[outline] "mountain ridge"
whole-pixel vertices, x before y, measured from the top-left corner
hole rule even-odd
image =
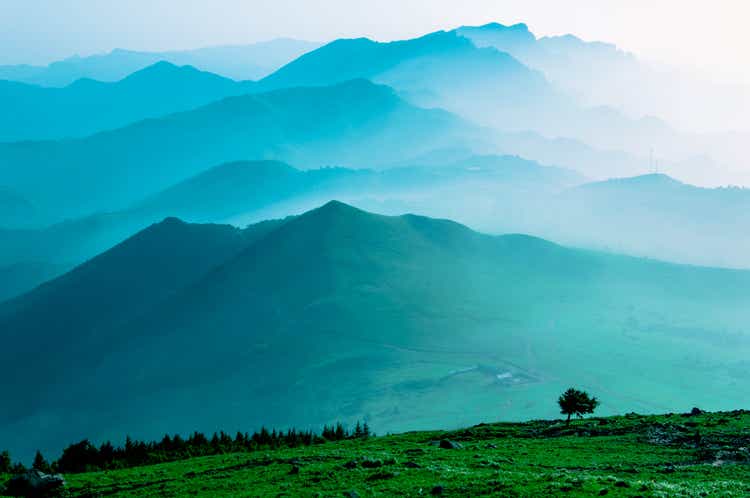
[[[439,420],[449,425],[465,420],[436,400],[455,396],[476,407],[478,417],[495,409],[499,400],[521,399],[508,417],[548,413],[536,403],[578,378],[600,377],[608,386],[609,409],[633,408],[634,385],[639,386],[637,406],[671,406],[691,401],[709,407],[735,402],[736,389],[701,389],[739,367],[749,345],[734,330],[735,318],[748,314],[744,304],[750,294],[750,272],[691,267],[571,249],[525,235],[487,236],[450,221],[414,216],[378,216],[335,201],[299,216],[254,227],[254,240],[242,241],[224,256],[176,240],[167,245],[175,251],[188,251],[210,262],[182,277],[183,285],[127,317],[107,318],[107,305],[94,306],[101,318],[83,313],[89,303],[73,296],[93,291],[97,298],[117,302],[119,294],[138,292],[164,263],[153,255],[133,253],[132,264],[115,264],[128,279],[106,296],[79,284],[75,295],[63,290],[48,297],[58,304],[36,304],[97,325],[66,335],[64,356],[56,345],[55,361],[40,360],[45,351],[7,351],[3,365],[30,381],[55,373],[55,382],[29,400],[22,385],[4,386],[14,414],[1,433],[12,449],[29,446],[47,449],[54,438],[76,440],[84,429],[75,419],[87,420],[86,437],[113,438],[125,429],[114,413],[127,413],[128,431],[137,436],[163,433],[159,420],[169,420],[171,431],[186,432],[201,427],[272,424],[278,426],[321,423],[344,414],[361,418],[365,414],[383,430],[405,430]],[[52,312],[38,313],[29,294],[0,306],[0,328],[5,338],[22,332],[28,344],[46,343],[71,323]],[[444,380],[448,372],[468,365],[491,365],[490,371],[508,372],[525,387],[510,391],[495,375]],[[724,367],[718,372],[679,364],[681,356],[689,353],[701,358],[720,358]],[[684,393],[659,373],[665,360],[695,387]],[[54,416],[65,426],[44,434],[31,430],[44,416]],[[80,267],[106,278],[105,258]],[[634,362],[640,365],[637,382],[617,376]],[[205,228],[168,219],[164,224],[204,232]],[[436,407],[429,414],[418,408],[426,401]],[[616,358],[600,353],[614,349],[621,353]],[[60,371],[60,362],[77,365]],[[663,363],[650,361],[658,351]],[[48,291],[42,287],[31,294],[39,296]],[[23,359],[36,354],[34,363]]]

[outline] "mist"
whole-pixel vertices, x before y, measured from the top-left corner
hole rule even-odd
[[[0,451],[0,486],[34,457],[37,472],[62,472],[74,496],[94,471],[135,480],[153,464],[168,465],[197,493],[222,494],[214,488],[192,488],[216,463],[251,474],[284,470],[257,494],[295,494],[303,487],[360,496],[332,482],[344,473],[365,494],[442,494],[443,476],[431,473],[448,459],[458,466],[467,454],[494,451],[466,476],[483,483],[527,461],[565,476],[604,469],[636,490],[658,478],[664,489],[697,490],[688,479],[703,471],[712,486],[724,486],[741,462],[750,347],[750,170],[746,158],[750,137],[748,80],[731,67],[743,64],[745,34],[732,19],[716,26],[709,21],[745,12],[745,6],[685,6],[680,27],[661,4],[648,16],[643,2],[469,2],[459,12],[449,2],[324,2],[330,9],[299,2],[203,2],[114,5],[80,0],[66,5],[42,1],[44,19],[26,5],[6,2],[0,21],[0,132]],[[567,468],[532,455],[502,461],[503,447],[523,435],[527,444],[550,448],[612,442],[669,460],[648,466],[630,454],[635,470],[565,457]],[[363,464],[397,439],[424,450]],[[611,479],[603,474],[567,491],[608,492]],[[531,494],[552,494],[569,486],[546,474]],[[597,400],[573,412],[565,407],[565,394],[578,391]],[[490,490],[465,486],[448,492],[465,495],[507,492],[500,484]],[[691,65],[683,52],[715,54],[714,60]],[[345,431],[365,423],[381,436]],[[738,456],[726,457],[730,429]],[[615,458],[591,445],[586,455]],[[431,481],[413,485],[411,476],[425,473]],[[336,468],[315,474],[311,462]]]

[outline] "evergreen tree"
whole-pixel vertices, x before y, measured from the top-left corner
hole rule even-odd
[[[335,434],[335,440],[342,440],[346,438],[346,431],[341,423],[337,423]]]
[[[116,457],[115,453],[115,449],[112,444],[108,440],[100,445],[99,452],[98,467],[101,469],[106,469],[110,467],[114,461]]]
[[[37,450],[35,456],[33,463],[32,468],[40,471],[46,473],[51,473],[51,467],[50,465],[39,450]]]
[[[0,474],[6,473],[10,473],[12,468],[12,463],[10,454],[7,450],[0,452]]]

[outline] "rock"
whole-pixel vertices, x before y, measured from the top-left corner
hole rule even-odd
[[[496,449],[499,447],[495,444],[491,443],[485,446],[486,449]]]
[[[362,462],[361,464],[363,468],[367,468],[369,469],[374,468],[378,468],[383,466],[383,462],[381,461],[382,460],[365,458]]]
[[[444,439],[439,441],[439,447],[443,449],[461,449],[464,447],[460,443],[446,439]]]
[[[604,488],[600,490],[598,494],[600,496],[604,496],[608,494],[610,489]]]
[[[369,481],[384,480],[391,479],[397,476],[397,474],[393,472],[383,471],[379,471],[367,477],[365,481]]]
[[[408,461],[404,463],[404,466],[408,468],[421,468],[421,466],[417,463],[412,461]]]
[[[356,461],[355,460],[351,460],[342,465],[347,469],[355,469],[358,465]]]
[[[616,487],[625,488],[629,488],[630,486],[630,484],[628,482],[624,481],[618,481],[614,483],[615,488]]]
[[[443,494],[445,490],[443,486],[441,485],[437,485],[433,487],[431,491],[431,495],[435,496],[439,496]]]
[[[34,469],[10,479],[6,485],[5,493],[10,496],[37,497],[47,497],[60,496],[63,492],[65,485],[65,481],[62,475],[58,474],[46,474],[38,470]]]
[[[297,465],[293,465],[289,473],[291,475],[296,475],[300,473],[300,467]]]
[[[352,491],[347,491],[343,493],[344,496],[348,498],[360,498],[360,495],[354,490],[350,490]]]

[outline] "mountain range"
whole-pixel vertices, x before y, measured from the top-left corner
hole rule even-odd
[[[404,205],[407,200],[435,198],[455,188],[455,196],[465,196],[469,190],[483,189],[487,196],[520,196],[529,191],[558,191],[565,187],[581,183],[582,179],[573,172],[552,167],[547,167],[515,157],[488,156],[462,159],[443,164],[431,161],[426,165],[405,166],[378,171],[364,169],[330,168],[299,170],[279,161],[255,161],[235,162],[219,165],[137,202],[130,209],[87,216],[58,223],[44,228],[0,229],[0,267],[14,267],[17,278],[0,282],[0,294],[6,297],[29,290],[53,275],[38,272],[39,262],[50,264],[61,273],[112,247],[134,233],[166,217],[175,216],[194,222],[230,222],[241,226],[267,218],[305,211],[333,197],[364,203],[371,199],[388,198],[392,209]],[[26,279],[20,279],[24,271],[28,272]],[[25,288],[19,285],[19,280],[27,283]]]
[[[26,197],[51,218],[51,222],[101,211],[118,210],[219,163],[236,160],[278,159],[309,168],[336,165],[361,167],[376,167],[445,146],[479,143],[477,129],[444,111],[417,108],[401,100],[391,89],[362,80],[354,80],[330,87],[282,89],[266,93],[230,97],[193,110],[139,122],[126,127],[80,139],[0,144],[0,174],[4,183]]]
[[[317,425],[335,419],[365,419],[380,432],[478,422],[502,412],[502,419],[554,416],[552,399],[569,383],[591,386],[607,400],[603,412],[658,409],[669,411],[695,404],[714,410],[741,404],[750,343],[738,324],[747,323],[750,272],[701,268],[565,248],[524,235],[486,236],[449,221],[414,216],[388,217],[371,214],[335,201],[299,216],[254,225],[245,230],[219,225],[190,225],[171,218],[149,228],[67,274],[0,306],[0,340],[7,345],[0,354],[0,377],[7,407],[1,415],[0,436],[16,452],[56,447],[83,437],[121,439],[124,434],[154,438],[166,431],[178,431]]]
[[[364,78],[393,87],[404,99],[418,106],[443,108],[477,124],[490,127],[502,134],[522,134],[530,132],[545,137],[541,140],[569,139],[610,154],[631,156],[616,166],[628,165],[626,170],[615,171],[604,161],[598,161],[602,180],[609,175],[632,176],[649,167],[648,156],[654,149],[665,170],[685,180],[703,182],[708,178],[737,179],[737,151],[743,150],[742,142],[725,135],[723,139],[679,131],[670,124],[647,113],[631,113],[629,109],[606,104],[581,101],[564,85],[549,79],[547,65],[528,62],[527,52],[564,53],[579,64],[610,74],[589,60],[598,58],[617,64],[635,59],[617,50],[614,46],[571,41],[566,38],[537,40],[524,25],[509,27],[494,25],[435,32],[415,39],[383,43],[363,38],[337,40],[305,54],[258,82],[258,88],[268,89],[292,86],[328,85],[354,78]],[[579,77],[570,64],[562,62],[562,69]],[[526,155],[531,159],[550,162],[540,156]],[[504,149],[504,153],[518,154],[516,150]],[[728,149],[717,146],[719,142],[730,145]],[[632,156],[643,158],[639,163]]]
[[[749,130],[741,117],[750,104],[746,86],[723,83],[712,75],[703,75],[644,60],[611,44],[597,41],[585,41],[573,35],[536,37],[526,24],[505,25],[495,22],[480,26],[466,26],[456,29],[457,33],[470,39],[479,47],[492,47],[508,53],[529,67],[541,71],[554,84],[587,107],[612,107],[632,116],[660,116],[686,130],[699,131],[725,131],[733,129]]]
[[[248,93],[252,88],[252,82],[238,82],[187,66],[178,67],[166,62],[159,62],[113,83],[102,82],[89,79],[80,79],[63,88],[50,88],[9,81],[0,81],[0,106],[7,111],[0,115],[0,142],[10,142],[23,140],[45,140],[81,137],[110,129],[119,128],[147,118],[155,118],[181,111],[186,111],[230,96]]]
[[[0,66],[0,79],[15,81],[50,87],[64,87],[80,79],[89,79],[111,82],[121,80],[130,74],[141,70],[158,62],[165,61],[180,66],[188,65],[229,78],[237,80],[255,80],[263,77],[308,51],[318,47],[320,43],[284,38],[247,45],[220,46],[178,51],[150,52],[116,49],[108,53],[83,57],[75,56],[43,66],[22,65]]]
[[[82,217],[39,229],[0,229],[0,267],[13,267],[16,278],[0,283],[0,296],[9,297],[29,290],[54,275],[38,271],[41,262],[60,273],[83,262],[164,217],[175,216],[194,222],[229,222],[240,227],[265,219],[304,212],[333,197],[380,214],[398,215],[409,211],[457,220],[488,233],[528,233],[573,245],[684,263],[734,268],[750,268],[750,239],[745,235],[750,232],[743,218],[735,215],[750,208],[750,195],[747,190],[734,188],[707,189],[684,184],[661,174],[590,183],[573,172],[506,156],[463,156],[461,151],[441,151],[434,157],[428,155],[401,166],[380,171],[331,168],[300,170],[276,161],[235,162],[219,165],[134,204],[130,209]]]

